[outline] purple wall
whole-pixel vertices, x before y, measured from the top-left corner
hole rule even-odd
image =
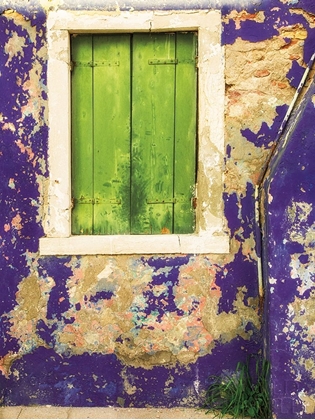
[[[265,213],[265,274],[267,295],[266,306],[268,352],[272,366],[272,381],[273,403],[279,418],[295,417],[299,418],[303,412],[305,418],[314,418],[314,393],[315,389],[314,364],[314,279],[315,211],[314,206],[315,178],[314,163],[315,143],[314,120],[315,114],[314,101],[315,85],[313,81],[307,94],[290,119],[287,128],[280,141],[277,152],[272,160],[264,188],[266,194]]]
[[[231,238],[231,254],[222,256],[169,256],[117,258],[97,257],[41,257],[38,253],[38,240],[43,235],[42,218],[45,180],[48,176],[47,147],[48,140],[46,74],[47,58],[45,34],[46,13],[35,0],[25,8],[17,1],[9,1],[7,7],[0,6],[0,216],[0,264],[1,304],[0,391],[5,405],[48,404],[66,406],[195,406],[200,403],[209,375],[235,369],[236,363],[262,351],[265,341],[260,327],[257,265],[260,254],[260,238],[255,224],[254,187],[270,155],[279,127],[303,72],[302,61],[308,61],[313,51],[315,33],[311,13],[315,13],[312,1],[284,2],[275,0],[236,10],[223,5],[223,41],[227,51],[226,74],[227,81],[226,168],[224,202],[226,219]],[[265,319],[269,320],[266,338],[273,369],[272,374],[273,412],[280,417],[288,414],[302,417],[310,415],[314,385],[312,381],[312,333],[304,327],[303,319],[312,326],[307,314],[312,297],[312,243],[308,235],[313,222],[311,174],[312,145],[308,134],[311,127],[303,121],[298,127],[306,134],[294,134],[281,162],[275,161],[269,189],[273,199],[268,208],[265,265],[267,300]],[[102,342],[104,333],[95,332],[98,342],[92,346],[84,341],[90,313],[97,324],[97,311],[117,305],[117,323],[122,322],[121,333],[111,332],[111,345]],[[100,262],[117,267],[108,281],[115,285],[113,290],[95,285],[83,292],[80,285]],[[131,278],[143,279],[129,305],[121,309],[117,287]],[[298,228],[306,240],[301,244],[295,240],[294,233],[299,215],[304,217]],[[266,91],[253,88],[252,75],[243,71],[257,64],[253,72],[258,87],[266,82]],[[172,341],[168,332],[163,333],[162,328],[174,329],[177,324],[184,325]],[[283,74],[283,65],[276,66],[277,60],[292,50],[285,58],[289,70]],[[193,284],[202,284],[187,297],[184,290]],[[306,111],[311,125],[313,103],[309,101]],[[242,67],[239,63],[253,50],[253,57]],[[261,97],[262,108],[257,108],[252,94]],[[197,2],[184,2],[183,8],[198,6]],[[264,57],[273,52],[265,63],[263,58],[257,58],[260,50]],[[73,8],[73,2],[64,2],[63,8]],[[131,326],[127,333],[123,328],[129,321]],[[180,358],[178,354],[189,354],[189,359]],[[162,286],[163,295],[156,292]],[[259,67],[263,61],[268,68]]]

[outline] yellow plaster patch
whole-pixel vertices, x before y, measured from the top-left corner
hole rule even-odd
[[[278,29],[280,34],[283,38],[287,38],[301,40],[305,40],[307,37],[307,30],[301,24],[297,24],[292,26],[284,27]]]
[[[256,13],[248,13],[247,11],[243,10],[240,12],[236,12],[238,11],[234,10],[227,15],[226,15],[224,19],[223,20],[226,24],[229,20],[233,20],[235,22],[235,26],[237,30],[241,28],[241,22],[249,20],[251,20],[255,21],[259,23],[263,23],[265,20],[265,15],[263,11],[260,11]]]
[[[305,367],[305,368],[310,374],[313,380],[314,378],[315,380],[315,363],[313,359],[308,359],[302,358],[298,360],[300,365]]]
[[[47,304],[49,297],[49,292],[55,283],[51,278],[40,279],[34,274],[32,274],[19,283],[18,290],[16,294],[16,298],[17,304],[13,310],[7,314],[11,324],[10,335],[18,339],[20,346],[20,350],[21,354],[30,352],[35,347],[45,344],[36,333],[37,323],[41,319],[48,323],[46,318],[47,312]]]
[[[300,398],[304,406],[306,415],[307,414],[311,414],[315,413],[315,395],[308,395],[305,391],[301,391],[299,394],[299,398]]]
[[[294,95],[294,90],[290,85],[286,76],[292,65],[292,57],[297,57],[300,64],[303,56],[303,46],[300,42],[288,44],[282,39],[276,37],[271,39],[253,44],[238,38],[233,45],[226,45],[226,82],[227,86],[226,105],[226,142],[230,147],[230,157],[227,161],[224,174],[225,190],[228,194],[236,193],[240,200],[245,195],[248,181],[256,185],[263,171],[262,163],[267,161],[272,152],[273,138],[266,149],[262,147],[257,147],[242,136],[240,131],[248,128],[254,133],[258,133],[263,122],[271,126],[277,114],[276,107],[281,105],[290,103]],[[267,77],[260,78],[254,76],[263,74]]]
[[[315,294],[311,293],[308,299],[303,298],[295,297],[294,301],[288,305],[289,314],[291,313],[293,317],[292,319],[292,323],[296,323],[302,328],[303,332],[303,340],[309,343],[313,342],[315,338],[315,314],[314,310],[315,300]],[[291,327],[294,329],[294,326]]]
[[[20,54],[22,56],[24,55],[23,50],[24,45],[25,47],[25,39],[24,37],[20,37],[17,33],[12,31],[10,37],[4,47],[4,51],[8,56],[7,63],[4,65],[8,67],[13,58],[14,57]]]
[[[76,355],[85,353],[116,354],[118,358],[128,365],[147,368],[159,365],[172,365],[193,363],[201,356],[211,353],[216,341],[228,342],[238,336],[249,340],[253,331],[244,332],[244,325],[251,323],[259,329],[259,318],[257,314],[257,303],[255,298],[249,298],[246,306],[244,301],[246,289],[239,289],[231,313],[219,312],[220,288],[215,282],[216,275],[220,268],[203,257],[195,257],[187,264],[180,268],[178,281],[173,284],[171,293],[168,286],[154,283],[154,276],[165,275],[167,280],[168,266],[155,271],[143,261],[127,257],[116,258],[108,257],[85,257],[80,260],[80,267],[77,259],[73,257],[67,265],[73,269],[73,276],[67,280],[70,308],[64,314],[64,319],[75,319],[72,323],[46,319],[47,305],[50,291],[54,284],[53,278],[39,278],[34,274],[20,282],[17,297],[17,306],[8,315],[12,324],[10,333],[19,340],[22,354],[40,345],[46,345],[36,333],[37,320],[42,320],[48,325],[57,327],[54,332],[55,345],[54,350],[60,354]],[[160,302],[155,310],[149,298],[151,292]],[[169,299],[174,300],[175,310],[168,310]],[[106,298],[96,298],[99,292],[108,292]]]
[[[9,378],[10,372],[11,367],[13,362],[21,357],[20,355],[12,352],[10,352],[5,355],[6,356],[0,357],[0,372],[7,378]]]
[[[2,15],[9,19],[13,20],[19,27],[20,27],[27,30],[31,42],[34,43],[36,39],[37,32],[36,31],[36,26],[31,26],[31,22],[21,14],[11,9],[7,9]]]
[[[14,124],[10,122],[11,123],[5,123],[2,125],[2,129],[5,130],[10,130],[11,132],[15,132],[16,130]]]

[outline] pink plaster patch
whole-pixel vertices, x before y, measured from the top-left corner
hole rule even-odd
[[[11,226],[15,228],[15,229],[19,231],[20,230],[22,229],[22,225],[21,223],[22,219],[20,215],[18,213],[11,221]]]
[[[18,140],[15,142],[20,149],[20,151],[24,154],[25,152],[28,156],[28,160],[30,161],[34,159],[34,153],[31,148],[30,146],[25,146],[22,142],[21,140]]]

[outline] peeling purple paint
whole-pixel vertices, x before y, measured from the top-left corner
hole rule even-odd
[[[295,273],[292,269],[295,255],[302,265],[313,261],[313,244],[305,235],[310,231],[315,220],[315,213],[313,208],[315,183],[313,159],[315,148],[313,123],[315,115],[314,105],[312,98],[315,92],[314,81],[311,86],[305,98],[291,119],[280,143],[278,152],[272,160],[270,174],[265,186],[268,196],[272,198],[266,206],[266,214],[267,218],[265,244],[269,263],[265,264],[266,286],[268,291],[267,298],[269,349],[272,366],[272,386],[274,390],[274,403],[278,418],[287,418],[288,413],[291,418],[299,418],[302,412],[304,418],[313,418],[313,409],[311,403],[315,387],[315,383],[310,370],[305,368],[314,355],[311,329],[295,320],[304,314],[303,307],[311,301],[315,286],[312,265],[307,269],[311,271],[308,281],[302,267]],[[287,384],[295,383],[293,391]],[[295,313],[291,312],[295,307]]]
[[[276,141],[277,137],[278,131],[284,118],[288,108],[285,104],[276,108],[277,116],[274,120],[273,124],[269,127],[267,123],[263,122],[261,127],[259,131],[255,133],[248,129],[241,130],[242,135],[249,141],[253,143],[258,147],[270,148],[272,144]],[[299,76],[298,85],[304,72],[303,68],[303,73]]]
[[[49,130],[47,123],[45,12],[37,2],[32,1],[26,6],[12,3],[10,7],[22,16],[0,15],[0,77],[1,91],[0,114],[0,202],[1,222],[0,226],[1,320],[0,329],[1,357],[17,353],[7,377],[0,375],[0,387],[6,405],[44,404],[82,406],[195,406],[200,403],[200,392],[205,388],[210,374],[219,374],[223,369],[234,370],[237,361],[245,360],[246,356],[259,353],[263,346],[262,334],[251,321],[244,320],[243,331],[253,336],[246,340],[239,335],[226,343],[215,338],[213,349],[192,363],[146,367],[135,367],[122,362],[116,354],[99,354],[97,350],[74,356],[66,352],[58,355],[57,334],[76,327],[76,316],[91,306],[97,311],[115,301],[121,274],[119,270],[107,276],[116,286],[101,285],[82,291],[82,299],[73,297],[68,283],[82,267],[83,258],[38,258],[38,240],[43,234],[41,215],[43,200],[40,178],[46,179],[48,174],[47,143]],[[310,95],[288,146],[273,159],[268,190],[270,202],[266,211],[266,248],[264,272],[270,281],[266,283],[266,339],[272,367],[273,412],[280,418],[291,416],[310,418],[311,402],[306,398],[314,393],[315,386],[309,366],[315,350],[299,317],[303,317],[303,305],[311,301],[314,290],[312,272],[314,241],[308,240],[307,246],[294,236],[293,227],[305,236],[314,230],[312,224],[315,219],[313,158],[315,154],[313,136],[314,106]],[[244,308],[255,307],[258,297],[257,267],[260,255],[254,211],[254,181],[248,177],[243,192],[224,192],[224,211],[234,248],[232,254],[224,257],[203,256],[203,275],[212,281],[207,293],[218,294],[217,316],[236,313],[236,298],[241,288]],[[164,316],[188,317],[202,305],[201,299],[194,296],[183,310],[176,291],[182,271],[198,265],[197,257],[190,255],[134,259],[133,264],[148,270],[150,278],[138,296],[145,304],[141,318],[138,302],[130,304],[134,334],[147,330],[151,335],[158,329]],[[302,51],[306,62],[314,51],[315,30],[303,15],[297,13],[300,9],[315,14],[314,1],[282,2],[273,0],[269,2],[252,2],[245,10],[243,6],[222,6],[224,24],[223,43],[230,46],[238,38],[253,44],[278,37],[280,28],[300,24],[307,34]],[[23,302],[23,283],[33,276],[37,278],[41,299],[46,298],[47,313],[30,320],[27,326],[40,341],[40,345],[17,339],[12,332],[12,319],[8,314],[13,312],[19,298]],[[247,125],[248,117],[241,115],[242,123],[238,130],[254,148],[268,149],[275,138],[289,103],[276,106],[272,123],[263,120],[256,132]],[[293,58],[292,66],[286,77],[295,88],[298,84],[305,69]],[[10,54],[7,44],[15,35],[21,46]],[[123,344],[132,339],[118,332],[114,343]],[[225,161],[233,159],[233,147],[227,143]],[[187,276],[187,284],[198,284],[204,279]],[[183,338],[187,350],[194,346],[190,335]],[[186,2],[183,8],[197,8],[201,2]],[[77,8],[77,2],[64,2],[63,8]],[[229,15],[235,10],[246,15],[235,18]],[[152,315],[156,321],[155,325],[148,325],[147,318]],[[36,102],[29,102],[34,98],[33,85],[38,88]],[[34,69],[38,77],[34,84],[30,75]],[[50,277],[55,285],[44,288]],[[296,207],[298,203],[305,203],[314,207]],[[165,286],[161,294],[154,289],[159,286]],[[143,4],[135,2],[137,9],[143,9]],[[148,2],[147,7],[152,9],[156,3]],[[126,276],[122,282],[133,281]],[[287,47],[292,39],[285,38]],[[139,275],[133,266],[135,279]],[[208,1],[201,6],[207,8]]]
[[[292,66],[290,70],[287,75],[288,79],[293,87],[298,88],[299,85],[304,73],[305,69],[305,68],[301,66],[295,61],[293,61],[292,64]]]

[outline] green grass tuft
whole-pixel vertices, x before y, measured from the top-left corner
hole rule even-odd
[[[230,374],[226,372],[219,376],[210,376],[211,383],[206,392],[205,402],[203,408],[207,409],[207,413],[211,411],[218,412],[218,417],[232,416],[234,418],[251,418],[260,419],[272,418],[270,403],[269,386],[269,381],[270,363],[264,359],[256,359],[255,373],[251,375],[249,359],[246,363],[239,362],[234,373]]]

